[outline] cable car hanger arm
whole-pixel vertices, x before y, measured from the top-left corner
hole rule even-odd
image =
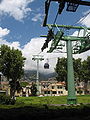
[[[57,27],[69,29],[86,29],[86,27],[78,26],[67,25],[63,25],[51,24],[47,24],[46,26],[50,28],[51,27]],[[89,26],[87,29],[88,30],[90,30]]]
[[[49,9],[51,0],[46,0],[45,3],[45,14],[43,23],[43,27],[45,27],[47,22],[48,14]]]

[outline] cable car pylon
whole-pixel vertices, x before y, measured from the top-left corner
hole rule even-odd
[[[37,70],[36,81],[37,93],[36,92],[37,96],[40,94],[39,85],[39,61],[45,60],[44,59],[42,55],[33,55],[33,56],[32,60],[37,61]]]
[[[52,39],[52,43],[49,51],[47,52],[53,52],[58,47],[60,42],[63,41],[67,42],[66,43],[67,61],[67,77],[68,89],[67,104],[77,104],[77,100],[75,92],[75,88],[74,75],[73,64],[73,60],[72,53],[73,55],[73,50],[75,50],[74,52],[75,54],[84,52],[88,50],[90,50],[90,33],[89,35],[85,35],[82,37],[69,36],[65,36],[63,32],[61,30],[57,32],[59,33],[55,35],[53,35],[53,38],[52,36],[49,42],[49,39],[48,38],[44,44],[44,45],[41,49],[42,51],[48,47],[48,44]],[[43,27],[47,26],[51,28],[51,26],[53,31],[53,27],[56,27],[55,23],[58,15],[59,13],[60,15],[65,7],[66,2],[67,3],[67,7],[66,10],[72,12],[76,12],[77,9],[79,5],[90,6],[90,1],[80,0],[46,0],[46,4],[47,2],[45,9],[45,17]],[[54,21],[53,25],[47,25],[47,18],[50,5],[50,4],[52,1],[60,3],[59,4],[59,6],[58,11],[56,15],[56,17]],[[79,30],[83,29],[85,34],[86,34],[85,31],[86,28],[83,27],[77,26],[76,27],[72,26],[67,26],[63,25],[61,26],[57,25],[57,27],[61,27],[65,28],[69,30],[70,29],[79,29]],[[76,45],[74,46],[72,46],[72,42],[76,42]],[[87,28],[88,29],[90,30],[90,28]]]

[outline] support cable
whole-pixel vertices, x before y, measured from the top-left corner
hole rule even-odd
[[[90,10],[88,13],[83,16],[82,17],[81,19],[76,21],[76,22],[72,24],[72,26],[76,25],[78,22],[78,24],[84,20],[85,20],[85,18],[90,14]]]

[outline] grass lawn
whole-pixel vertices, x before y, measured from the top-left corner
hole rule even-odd
[[[67,102],[67,96],[48,96],[44,97],[18,97],[16,103],[20,103],[19,102],[23,103],[27,105],[32,104],[37,104],[41,105],[46,104],[66,104]],[[90,103],[90,95],[83,95],[81,96],[77,96],[77,103]]]
[[[40,105],[47,104],[65,104],[66,102],[66,96],[47,96],[45,97],[21,97],[17,98],[17,103],[22,101],[23,102],[26,104],[40,104],[38,105],[42,104]]]
[[[90,120],[90,105],[89,105],[90,103],[90,95],[86,95],[84,96],[77,96],[78,103],[89,103],[88,105],[85,105],[81,104],[81,106],[57,106],[59,107],[52,106],[48,106],[48,104],[66,104],[67,98],[66,96],[55,96],[39,97],[17,97],[16,104],[14,105],[0,105],[0,119],[3,120],[16,120],[20,119],[31,120],[82,120],[80,119],[85,120]]]
[[[82,96],[77,96],[77,99],[78,103],[89,103],[90,105],[90,95],[80,95]]]
[[[38,107],[36,106],[41,107],[44,105],[57,104],[67,104],[67,96],[46,96],[44,97],[17,97],[16,102],[16,104],[14,105],[0,105],[0,108],[16,108],[26,106],[33,106],[36,107],[34,106]],[[77,103],[83,103],[81,104],[86,103],[90,104],[90,95],[80,95],[82,96],[77,96]]]

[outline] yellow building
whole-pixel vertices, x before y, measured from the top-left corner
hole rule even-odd
[[[56,96],[67,95],[67,90],[65,88],[66,84],[65,86],[65,82],[59,82],[55,81],[52,83],[51,83],[47,81],[42,81],[41,84],[41,94],[44,96]]]

